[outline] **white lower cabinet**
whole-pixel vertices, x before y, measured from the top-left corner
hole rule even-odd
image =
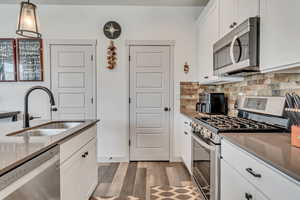
[[[221,162],[221,200],[267,200],[267,198],[257,190],[242,176],[233,168],[225,161],[223,159]]]
[[[181,156],[182,160],[186,167],[189,171],[191,174],[192,164],[192,134],[190,125],[191,121],[192,120],[185,116],[182,116],[181,119],[181,128],[182,126],[180,133],[181,135],[180,140],[181,146]]]
[[[253,192],[253,199],[260,200],[270,199],[271,200],[280,200],[284,199],[293,200],[298,200],[300,196],[300,183],[276,169],[262,160],[256,157],[228,141],[223,138],[221,146],[221,152],[222,156],[221,163],[221,200],[236,200],[245,199],[245,193]],[[243,194],[243,198],[241,198]]]
[[[85,145],[80,148],[81,144],[78,144],[79,148],[73,155],[61,163],[60,168],[61,190],[61,200],[88,200],[97,185],[98,181],[96,151],[96,137],[95,137],[89,141]]]
[[[83,194],[81,190],[81,186],[80,183],[82,183],[82,179],[81,181],[83,175],[81,175],[82,171],[82,159],[81,154],[84,152],[78,152],[78,153],[74,155],[67,161],[61,166],[61,171],[60,169],[61,175],[61,199],[64,200],[72,199],[73,200],[83,200],[84,198]]]

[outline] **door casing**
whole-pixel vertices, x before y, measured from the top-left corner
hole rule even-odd
[[[170,112],[170,116],[169,131],[170,129],[169,138],[169,143],[170,141],[169,150],[169,160],[170,162],[179,161],[177,160],[179,159],[174,156],[174,83],[175,85],[174,78],[174,55],[175,41],[169,40],[128,40],[125,42],[126,46],[126,56],[128,59],[127,63],[128,83],[128,88],[130,88],[130,60],[129,61],[130,53],[130,47],[135,46],[168,46],[170,49],[170,79],[169,77],[170,92],[169,99],[171,111]],[[129,112],[128,121],[128,143],[129,145],[130,139],[130,119],[130,106],[128,103],[128,114]],[[130,146],[128,145],[128,151],[127,153],[128,157],[128,161],[130,161]],[[128,91],[128,95],[130,98],[130,89]]]

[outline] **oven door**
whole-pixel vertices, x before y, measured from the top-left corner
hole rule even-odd
[[[195,135],[193,137],[192,150],[193,164],[192,169],[193,177],[198,187],[202,193],[206,200],[218,200],[219,196],[219,175],[220,171],[219,166],[220,166],[219,155],[220,145],[216,145],[203,140]]]

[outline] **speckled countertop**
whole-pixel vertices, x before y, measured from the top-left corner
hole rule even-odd
[[[81,124],[62,133],[54,136],[31,136],[27,137],[17,136],[6,136],[12,133],[17,132],[23,129],[22,127],[23,123],[20,121],[0,124],[0,176],[10,170],[45,151],[53,147],[58,144],[62,143],[86,129],[96,124],[99,120],[86,120]],[[30,122],[32,127],[38,126],[47,123],[52,122],[50,121],[34,120]]]
[[[245,150],[251,154],[259,158],[275,168],[295,179],[300,182],[300,148],[295,147],[291,145],[291,139],[290,134],[286,133],[222,133],[221,135],[224,139],[241,148]]]

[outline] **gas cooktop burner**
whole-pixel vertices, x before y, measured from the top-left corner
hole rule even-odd
[[[279,131],[283,130],[275,126],[269,125],[265,123],[256,121],[249,119],[236,117],[224,116],[212,116],[210,117],[200,117],[196,118],[205,124],[212,127],[218,130],[218,132],[239,131],[247,131],[252,132],[261,131],[265,132],[266,131]]]

